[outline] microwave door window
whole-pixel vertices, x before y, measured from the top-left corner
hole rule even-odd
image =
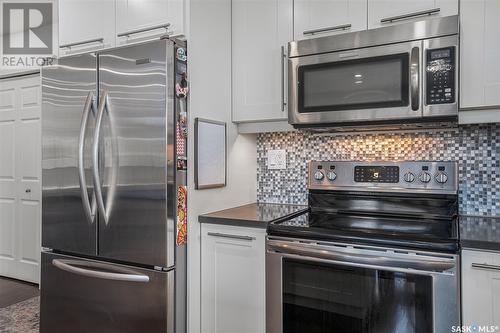
[[[433,331],[432,277],[371,269],[314,263],[296,260],[286,259],[283,262],[282,288],[283,310],[283,333],[388,333],[420,333]]]
[[[409,106],[409,55],[405,53],[394,55],[310,65],[306,65],[298,67],[299,83],[299,113],[379,108],[405,106]]]

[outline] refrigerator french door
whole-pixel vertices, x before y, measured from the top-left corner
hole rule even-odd
[[[185,110],[186,99],[176,97],[175,85],[185,85],[186,58],[177,56],[185,53],[185,44],[176,40],[162,39],[151,42],[104,51],[61,58],[56,65],[42,69],[43,202],[41,301],[41,332],[137,332],[146,327],[149,332],[185,332],[185,245],[176,246],[177,190],[186,182],[186,167],[178,168],[178,145],[185,146],[185,136],[179,135],[180,109]]]

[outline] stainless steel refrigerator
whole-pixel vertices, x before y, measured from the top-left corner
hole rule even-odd
[[[151,332],[186,332],[186,158],[187,113],[186,48],[182,41],[165,38],[142,44],[60,58],[56,65],[42,69],[42,216],[41,333]]]

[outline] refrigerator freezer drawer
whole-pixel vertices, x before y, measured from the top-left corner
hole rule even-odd
[[[50,253],[42,253],[41,298],[41,314],[40,333],[64,333],[130,333],[134,332],[167,333],[173,331],[174,319],[173,315],[174,295],[174,269],[167,272],[160,272],[127,266],[106,263]]]

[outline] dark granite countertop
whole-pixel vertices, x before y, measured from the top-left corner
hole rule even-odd
[[[490,250],[500,251],[500,217],[490,217],[460,216],[460,241],[462,248],[466,248]]]
[[[266,228],[269,223],[278,220],[294,216],[307,210],[309,206],[286,204],[262,203],[254,203],[228,209],[200,215],[198,219],[200,223],[206,223],[232,225],[247,227]]]

